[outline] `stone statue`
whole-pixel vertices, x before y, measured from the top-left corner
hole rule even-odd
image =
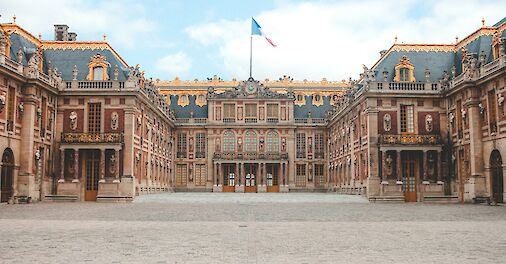
[[[389,131],[391,130],[391,118],[390,114],[385,114],[384,117],[384,122],[383,127],[384,125],[384,130],[388,132]]]
[[[75,80],[73,81],[77,80],[78,70],[76,65],[74,65],[72,72],[72,80]]]
[[[433,119],[431,115],[429,113],[427,116],[426,114],[425,123],[425,127],[427,132],[432,132],[433,128]]]
[[[23,58],[23,52],[22,48],[19,48],[18,52],[17,53],[17,57],[18,63],[22,64]]]
[[[119,116],[117,112],[112,112],[111,115],[111,129],[113,130],[117,130],[118,128]]]
[[[37,54],[33,54],[29,60],[28,63],[27,67],[25,69],[25,75],[29,78],[37,78],[38,72],[38,67],[39,59]]]
[[[115,82],[116,80],[117,82],[119,74],[119,70],[118,65],[115,65],[114,71],[113,73]]]
[[[116,157],[113,153],[113,155],[111,155],[109,161],[110,161],[109,164],[109,172],[112,174],[116,172]]]
[[[215,143],[216,152],[221,152],[221,141],[219,137],[217,138],[216,139],[216,145]]]
[[[72,130],[76,130],[77,128],[77,120],[78,116],[76,112],[74,111],[72,111],[69,116],[70,122],[70,127]]]
[[[392,176],[393,172],[393,160],[390,154],[388,154],[385,160],[385,166],[387,177],[388,177]]]
[[[429,152],[428,157],[428,167],[427,174],[429,178],[433,178],[433,177],[435,173],[435,160],[432,153]]]

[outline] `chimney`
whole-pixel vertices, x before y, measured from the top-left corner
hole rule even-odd
[[[54,36],[55,41],[76,41],[77,34],[73,32],[68,32],[68,26],[63,24],[57,24],[59,25],[54,25],[54,29],[55,37]]]

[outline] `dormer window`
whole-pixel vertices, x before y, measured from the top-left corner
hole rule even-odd
[[[103,79],[103,74],[104,70],[103,67],[96,67],[94,68],[93,69],[93,80],[98,81],[102,81]]]
[[[400,80],[401,82],[405,82],[409,81],[409,76],[408,78],[409,73],[409,69],[405,68],[402,68],[399,70],[400,74]]]
[[[101,55],[97,53],[97,54],[93,56],[90,58],[90,62],[88,65],[89,71],[87,76],[87,80],[94,81],[98,81],[109,80],[108,71],[109,64],[106,60],[106,57]]]
[[[398,63],[395,67],[395,74],[394,81],[397,82],[414,82],[416,81],[414,75],[414,68],[413,64],[411,64],[408,58],[405,55],[400,59],[399,64]]]
[[[501,38],[501,32],[497,30],[494,33],[492,40],[492,55],[494,60],[500,57],[500,48],[502,44],[503,46],[503,42]]]

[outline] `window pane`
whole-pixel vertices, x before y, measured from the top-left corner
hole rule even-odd
[[[104,70],[102,67],[97,67],[93,68],[93,74],[94,80],[103,80],[103,76]]]

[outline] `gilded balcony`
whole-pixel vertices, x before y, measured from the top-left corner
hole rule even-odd
[[[76,144],[90,144],[99,143],[114,144],[123,143],[123,134],[119,133],[61,133],[61,143]]]
[[[389,145],[435,145],[442,144],[441,137],[438,135],[425,135],[405,134],[399,135],[382,135],[380,138],[380,144]]]
[[[263,153],[251,152],[215,152],[213,156],[213,159],[218,160],[287,160],[288,158],[288,153],[272,152]]]

